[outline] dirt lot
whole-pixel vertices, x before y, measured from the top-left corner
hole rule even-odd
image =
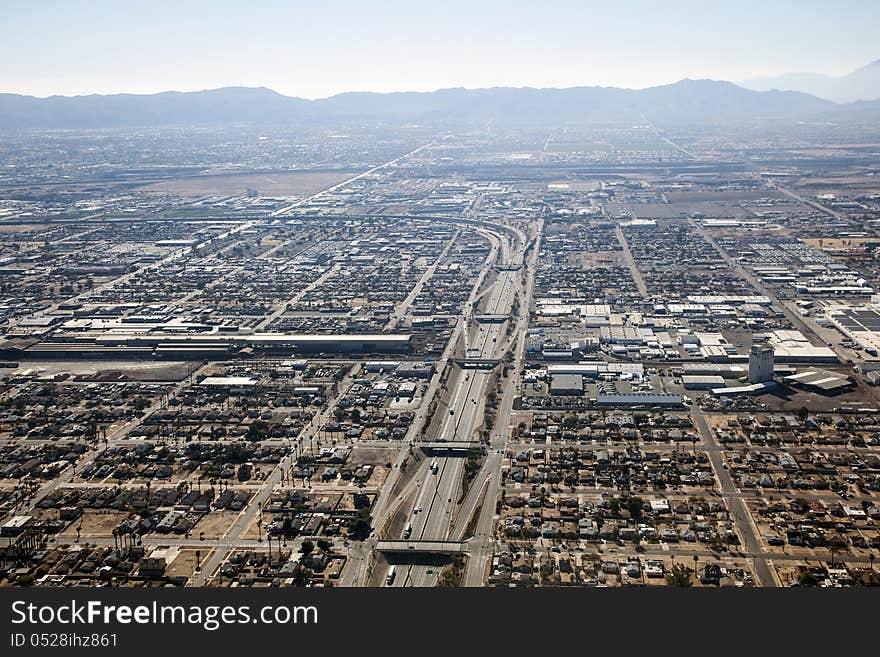
[[[624,262],[622,252],[614,251],[609,251],[605,252],[593,252],[581,254],[580,253],[569,256],[569,262],[578,264],[584,268],[611,267],[609,266],[619,265]]]
[[[166,569],[166,575],[170,577],[179,576],[192,577],[195,572],[195,568],[197,560],[196,554],[197,550],[186,548],[180,550],[177,556]],[[207,548],[201,551],[200,559],[203,565],[211,551]]]
[[[112,530],[130,515],[126,512],[108,511],[86,511],[79,520],[73,522],[62,532],[58,535],[58,539],[75,539],[77,535],[77,528],[81,526],[81,541],[86,542],[89,537],[102,538],[112,537]]]
[[[20,361],[20,369],[33,369],[40,372],[51,373],[67,372],[74,376],[83,377],[93,377],[97,380],[104,376],[114,373],[122,373],[127,380],[143,381],[148,382],[170,381],[174,382],[182,380],[189,372],[192,364],[184,362],[167,362],[159,363],[128,361],[104,361],[99,365],[86,361]]]
[[[394,460],[397,450],[390,448],[380,448],[358,445],[352,451],[346,464],[349,467],[357,467],[361,465],[371,464],[378,466],[382,466]]]
[[[194,527],[192,532],[193,536],[197,536],[204,532],[204,538],[208,540],[220,538],[234,521],[240,512],[230,511],[213,511],[203,516]]]
[[[286,172],[267,174],[252,173],[207,175],[166,182],[155,183],[142,187],[142,191],[198,197],[209,195],[231,195],[244,194],[248,188],[257,190],[260,194],[268,196],[279,196],[312,194],[339,183],[355,175],[360,172],[343,170],[330,172]]]
[[[607,152],[613,150],[613,146],[607,142],[597,141],[551,141],[546,147],[546,152],[551,153],[595,152]]]
[[[802,241],[810,246],[819,249],[839,249],[858,246],[866,242],[871,243],[876,241],[876,238],[857,238],[835,239],[831,238],[811,239],[803,239]]]
[[[685,217],[695,212],[699,212],[706,216],[717,218],[742,218],[750,216],[748,211],[734,202],[721,203],[712,201],[695,201],[691,202],[649,203],[631,203],[611,202],[607,203],[607,208],[612,214],[616,214],[622,209],[626,209],[634,216],[643,218],[674,219]]]
[[[45,230],[47,226],[40,224],[0,224],[0,233],[16,233],[29,232],[41,230]]]
[[[540,191],[544,189],[551,189],[555,185],[565,185],[564,190],[569,191],[589,192],[594,191],[600,188],[600,180],[560,180],[555,182],[549,182],[545,185],[533,185],[534,191]]]

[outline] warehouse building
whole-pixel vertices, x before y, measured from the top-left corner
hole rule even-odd
[[[565,374],[579,375],[593,379],[606,379],[637,380],[642,378],[644,374],[644,366],[640,363],[622,363],[598,361],[586,361],[578,363],[556,364],[547,366],[547,372],[551,377],[556,375]]]
[[[294,353],[398,353],[411,351],[411,334],[320,334],[308,335],[286,334],[229,334],[211,333],[199,334],[125,333],[113,331],[89,335],[78,335],[76,341],[27,343],[13,343],[7,340],[4,348],[0,348],[0,356],[7,358],[106,358],[110,357],[147,359],[155,357],[186,359],[226,359],[237,349],[284,355]]]
[[[690,390],[708,390],[726,386],[724,377],[718,375],[682,375],[683,388]]]
[[[853,306],[832,310],[826,316],[836,328],[859,345],[863,349],[873,356],[880,356],[880,306],[873,304],[869,304],[862,306]]]
[[[775,330],[767,333],[767,340],[773,347],[775,361],[784,363],[839,362],[837,354],[830,348],[826,346],[814,346],[809,341],[799,330]]]
[[[250,377],[240,376],[208,376],[201,380],[199,386],[228,389],[239,389],[250,388],[256,386],[258,381]]]
[[[550,387],[550,395],[582,395],[584,390],[584,379],[582,375],[576,374],[555,374],[551,376]]]
[[[712,395],[725,397],[745,395],[759,395],[770,391],[778,385],[775,381],[767,381],[767,382],[731,387],[724,387],[714,388],[710,390]]]
[[[784,381],[790,385],[803,388],[825,395],[833,395],[840,394],[853,388],[855,384],[851,378],[845,375],[816,368],[811,368],[789,376],[784,377]]]

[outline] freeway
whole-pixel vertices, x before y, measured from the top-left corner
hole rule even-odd
[[[470,587],[482,586],[494,546],[492,539],[495,517],[495,503],[498,498],[501,484],[501,467],[508,440],[514,401],[520,387],[525,353],[526,330],[529,322],[529,300],[533,298],[534,288],[534,276],[539,250],[536,246],[531,253],[524,279],[520,279],[518,292],[522,300],[511,340],[510,350],[513,356],[511,372],[505,383],[501,403],[490,438],[490,450],[483,467],[472,483],[470,499],[465,500],[453,531],[453,538],[464,538],[472,517],[477,513],[463,585]],[[539,222],[536,228],[536,245],[543,231],[543,223]],[[481,488],[485,491],[480,495]]]
[[[451,538],[456,520],[463,515],[455,513],[461,489],[465,459],[451,456],[434,458],[430,468],[425,469],[424,479],[416,500],[410,522],[411,532],[410,537],[414,540],[445,540]],[[493,371],[479,370],[458,371],[456,382],[450,390],[448,404],[449,414],[445,416],[438,435],[447,440],[468,441],[476,438],[481,427],[485,404],[493,377]],[[487,359],[499,358],[508,347],[504,340],[507,323],[479,324],[474,320],[473,312],[468,311],[465,316],[468,334],[473,335],[466,356],[472,358]],[[518,281],[516,271],[502,270],[493,283],[485,307],[485,314],[508,314],[517,293]],[[395,580],[394,586],[433,586],[436,582],[437,570],[422,565],[408,565]],[[508,263],[514,256],[506,241],[502,240],[503,261]],[[500,466],[500,452],[489,454],[488,462],[493,469]],[[472,483],[472,488],[485,489],[487,478]]]
[[[437,364],[437,370],[423,398],[421,407],[409,429],[396,459],[372,510],[374,534],[365,541],[351,545],[349,550],[350,562],[343,573],[340,584],[344,586],[366,586],[373,561],[373,552],[379,538],[400,538],[383,535],[393,517],[406,505],[408,514],[413,494],[419,496],[412,508],[423,509],[412,516],[411,538],[446,538],[450,532],[456,494],[460,485],[464,463],[462,458],[438,458],[436,475],[429,467],[433,461],[423,462],[404,489],[398,491],[398,484],[417,440],[433,417],[430,409],[434,407],[444,414],[437,437],[449,440],[469,440],[475,435],[491,371],[459,372],[451,389],[444,388],[444,373],[451,364],[462,338],[467,342],[466,350],[473,349],[479,354],[503,354],[507,347],[502,343],[504,323],[481,329],[472,317],[487,276],[499,258],[505,263],[521,256],[520,251],[526,245],[526,236],[519,229],[466,218],[443,217],[445,221],[479,226],[477,230],[488,238],[492,246],[464,308],[462,320],[458,322]],[[486,305],[487,312],[508,312],[516,291],[516,271],[505,271],[488,287],[491,296]],[[416,578],[420,585],[430,585],[429,573],[417,568],[413,579],[410,572],[396,578],[395,585],[412,584]],[[475,344],[471,345],[471,334],[475,335]]]
[[[456,326],[440,358],[436,363],[436,371],[423,397],[421,406],[408,430],[396,459],[372,510],[372,521],[374,532],[381,534],[399,508],[402,500],[408,498],[412,481],[400,495],[397,489],[397,483],[404,471],[403,467],[409,457],[412,446],[431,417],[428,410],[442,391],[443,374],[452,361],[458,345],[467,328],[467,321],[459,321]],[[342,586],[365,586],[372,561],[371,557],[377,539],[372,535],[366,541],[352,544],[349,551],[351,561],[344,571],[340,582]],[[470,308],[474,303],[478,291],[497,256],[499,247],[493,235],[492,242],[493,246],[484,262],[482,270],[465,305]],[[421,485],[421,478],[415,484]]]

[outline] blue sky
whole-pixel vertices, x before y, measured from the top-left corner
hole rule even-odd
[[[344,91],[430,90],[445,87],[600,85],[642,87],[672,82],[685,77],[736,80],[802,70],[841,75],[880,57],[876,28],[880,23],[879,1],[750,0],[741,2],[540,0],[411,2],[238,0],[116,1],[0,0],[5,36],[0,42],[0,91],[37,95],[192,90],[234,85],[269,87],[285,94],[314,98]]]

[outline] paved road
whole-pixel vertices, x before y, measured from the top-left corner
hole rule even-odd
[[[638,268],[634,260],[632,253],[622,229],[618,223],[615,230],[617,239],[622,248],[624,260],[629,269],[637,287],[639,293],[644,297],[648,297],[648,289],[642,273]]]
[[[370,175],[388,166],[392,166],[430,146],[433,142],[422,145],[409,152],[391,160],[369,169],[343,181],[307,197],[298,200],[270,214],[270,216],[275,217],[287,215],[297,208],[325,194],[332,192],[360,179]]]
[[[259,332],[264,330],[285,313],[288,307],[296,304],[307,294],[321,285],[330,278],[340,271],[342,265],[336,264],[326,270],[323,274],[301,289],[291,297],[278,303],[271,313],[258,323],[254,328],[254,332]]]
[[[755,575],[755,582],[761,586],[770,587],[779,586],[774,572],[767,559],[763,554],[757,531],[746,506],[729,472],[724,466],[722,453],[717,449],[718,445],[699,407],[695,405],[692,409],[694,423],[700,434],[703,446],[708,447],[707,452],[716,477],[720,484],[726,500],[728,509],[748,552],[755,555],[753,568]]]
[[[181,381],[171,386],[169,391],[156,400],[137,417],[107,432],[106,442],[97,444],[88,451],[84,453],[74,465],[67,468],[58,476],[43,485],[28,503],[32,509],[43,499],[58,488],[72,481],[76,474],[91,464],[105,451],[123,444],[134,429],[140,426],[143,420],[164,406],[166,399],[170,399],[176,395],[205,370],[212,366],[208,363],[201,365]]]
[[[274,468],[262,485],[259,491],[250,501],[216,544],[222,545],[224,541],[236,544],[261,512],[262,507],[278,485],[287,471],[294,463],[295,449],[292,444],[290,451]],[[296,445],[302,447],[308,440],[310,445],[314,436],[328,421],[332,412],[349,388],[354,368],[350,368],[338,386],[337,394],[320,413],[316,414],[297,438]],[[206,561],[201,572],[193,580],[193,586],[204,586],[206,580],[213,575],[229,555],[231,548],[218,547]]]
[[[389,318],[388,322],[385,328],[389,331],[394,331],[401,320],[405,318],[415,300],[419,295],[427,282],[432,278],[437,268],[449,252],[458,239],[460,234],[460,229],[457,229],[444,248],[434,261],[425,271],[420,277],[416,284],[405,299],[395,310]]]

